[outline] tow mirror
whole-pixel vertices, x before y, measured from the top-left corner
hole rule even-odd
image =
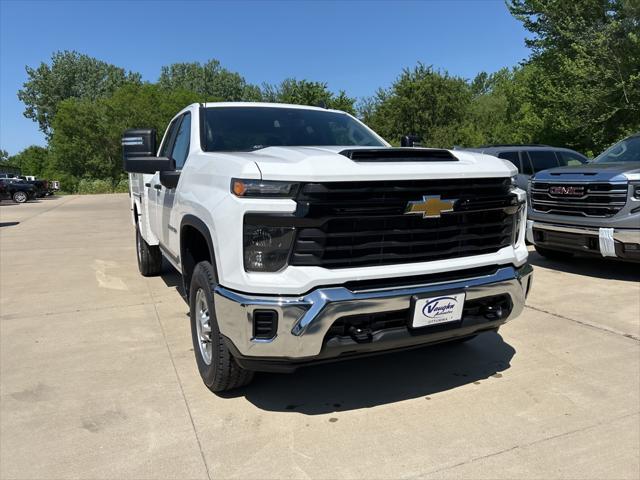
[[[156,157],[156,131],[153,129],[131,129],[124,132],[122,139],[123,155],[123,167],[125,171],[132,173],[148,173],[152,174],[158,171],[171,171],[175,170],[175,162],[171,159],[167,157]]]
[[[415,135],[406,135],[401,138],[401,146],[404,147],[410,147],[421,146],[420,141],[421,143],[421,139],[419,136]]]

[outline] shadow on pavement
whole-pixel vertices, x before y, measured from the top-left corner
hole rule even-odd
[[[425,397],[471,383],[477,383],[491,376],[500,377],[500,372],[507,370],[516,351],[495,332],[483,334],[464,344],[440,345],[402,352],[305,368],[290,374],[257,374],[252,384],[238,392],[258,408],[269,411],[294,412],[313,415],[367,408],[419,397]]]
[[[623,262],[619,260],[609,260],[585,256],[575,256],[565,260],[550,260],[540,255],[534,250],[529,252],[529,261],[532,265],[568,273],[588,276],[605,279],[612,279],[626,281],[636,281],[640,280],[640,269],[638,263],[628,262]]]
[[[18,225],[21,222],[16,221],[12,221],[10,222],[0,222],[0,227],[5,227]]]
[[[184,293],[181,275],[169,264],[165,258],[163,258],[163,267],[161,277],[167,287],[175,289],[178,294],[186,301],[186,297]]]

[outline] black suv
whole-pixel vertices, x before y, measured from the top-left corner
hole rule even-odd
[[[519,187],[526,191],[529,178],[534,174],[540,171],[552,168],[564,166],[582,165],[588,162],[588,158],[578,152],[565,148],[542,145],[527,145],[520,144],[516,145],[488,145],[475,148],[465,148],[460,150],[466,150],[479,152],[507,160],[514,164],[518,170],[518,178],[517,182]]]

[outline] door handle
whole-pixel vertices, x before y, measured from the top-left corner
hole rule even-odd
[[[160,190],[161,190],[162,186],[161,184],[155,184],[154,187],[155,189]]]
[[[151,184],[149,183],[145,183],[144,186],[148,188],[149,187],[151,187]]]

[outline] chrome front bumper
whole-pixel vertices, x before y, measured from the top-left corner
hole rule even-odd
[[[530,287],[532,268],[527,264],[519,268],[508,266],[499,268],[494,274],[454,281],[414,285],[396,288],[353,291],[343,287],[318,288],[307,294],[299,297],[250,295],[229,290],[221,286],[216,287],[214,297],[217,321],[221,332],[233,345],[238,353],[245,357],[265,357],[295,359],[311,358],[320,354],[326,333],[335,321],[343,316],[395,311],[410,308],[412,296],[430,294],[437,295],[443,292],[466,292],[466,301],[497,295],[508,294],[513,305],[508,317],[502,319],[502,323],[518,316],[524,307],[525,299]],[[252,339],[253,325],[253,311],[257,309],[275,310],[278,314],[277,334],[272,340]]]
[[[526,239],[531,243],[535,243],[533,231],[534,229],[580,235],[592,236],[598,239],[599,250],[602,256],[616,257],[615,241],[625,244],[635,244],[640,245],[640,229],[625,229],[605,228],[585,227],[561,225],[528,220],[527,224]]]

